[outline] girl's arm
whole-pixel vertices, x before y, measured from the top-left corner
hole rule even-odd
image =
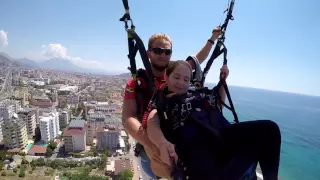
[[[166,143],[168,142],[164,136],[160,128],[160,120],[156,109],[155,109],[151,111],[148,117],[147,126],[147,133],[149,138],[154,144],[155,145],[159,148],[162,143]]]

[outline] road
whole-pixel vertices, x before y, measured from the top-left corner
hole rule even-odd
[[[11,92],[12,88],[11,90],[12,77],[12,73],[13,69],[9,69],[7,73],[6,77],[1,90],[0,93],[0,98],[1,100],[7,98],[7,97]],[[9,91],[6,93],[4,92]]]
[[[141,167],[141,161],[139,157],[138,159],[135,155],[134,157],[134,150],[133,148],[136,143],[134,139],[130,136],[129,135],[129,140],[128,140],[131,145],[131,147],[129,155],[125,155],[124,157],[126,156],[133,159],[134,166],[135,170],[135,174],[138,176],[134,176],[133,180],[139,180],[139,177],[141,174],[142,180],[154,180],[149,177],[151,176],[149,176],[145,173]],[[140,167],[140,171],[137,170],[138,165]]]
[[[133,160],[134,175],[133,180],[139,180],[139,178],[141,174],[141,168],[140,169],[139,171],[138,168],[138,164],[141,167],[140,162],[139,164],[140,159],[135,156],[134,155],[134,151],[133,146],[134,148],[133,144],[135,144],[134,140],[130,135],[128,140],[129,144],[131,144],[129,152],[130,153],[125,156],[127,156]],[[144,177],[143,179],[145,179]]]

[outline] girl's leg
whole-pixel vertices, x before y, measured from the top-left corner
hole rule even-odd
[[[221,152],[222,160],[225,162],[230,162],[229,165],[233,164],[227,168],[225,173],[228,177],[229,175],[241,177],[241,173],[244,173],[246,169],[254,162],[259,161],[263,175],[265,180],[276,180],[278,177],[278,172],[280,157],[281,136],[279,127],[275,122],[268,120],[259,120],[255,121],[242,122],[225,127],[221,129],[221,134],[224,140],[225,144],[225,150]]]

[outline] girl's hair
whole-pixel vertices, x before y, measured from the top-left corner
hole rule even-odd
[[[176,61],[170,61],[168,67],[166,68],[166,72],[167,78],[171,73],[172,75],[172,73],[178,66],[183,64],[187,66],[190,70],[192,76],[192,68],[191,66],[187,61],[183,60],[178,60]]]

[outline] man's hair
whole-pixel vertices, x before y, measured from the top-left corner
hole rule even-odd
[[[149,50],[154,47],[152,47],[152,46],[155,41],[158,40],[162,40],[170,42],[171,46],[172,49],[172,41],[170,37],[166,34],[162,33],[155,33],[157,34],[153,34],[149,39],[148,44],[148,48]]]

